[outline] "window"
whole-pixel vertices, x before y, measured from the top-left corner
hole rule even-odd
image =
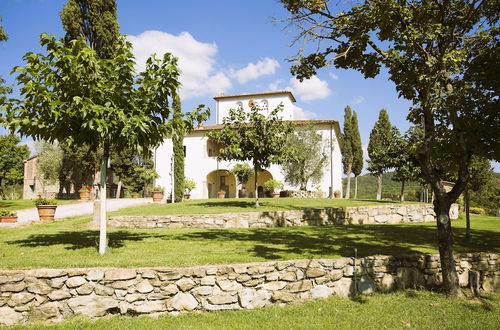
[[[243,109],[243,104],[240,100],[239,102],[236,102],[236,108],[239,109]]]
[[[183,152],[185,158],[186,156],[186,147],[184,144],[183,148]]]
[[[267,100],[263,100],[262,99],[261,104],[260,106],[262,111],[267,114],[268,112],[268,102]]]

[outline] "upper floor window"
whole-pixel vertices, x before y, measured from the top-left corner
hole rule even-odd
[[[266,100],[262,100],[260,106],[261,110],[265,113],[268,113],[268,101]]]

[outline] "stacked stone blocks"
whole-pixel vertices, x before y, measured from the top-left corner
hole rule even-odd
[[[438,255],[411,255],[407,256],[375,256],[356,259],[352,258],[299,260],[180,268],[135,268],[45,269],[0,271],[0,324],[11,324],[36,321],[58,321],[77,314],[82,314],[91,317],[100,317],[110,314],[134,315],[145,314],[156,315],[166,313],[176,314],[185,311],[199,310],[204,311],[250,309],[275,304],[283,304],[334,295],[347,296],[355,292],[367,294],[377,291],[386,292],[402,288],[435,287],[441,283],[440,264]],[[481,289],[485,291],[500,290],[500,279],[499,254],[486,253],[456,255],[456,264],[461,286],[467,286],[471,269],[478,272]]]
[[[390,224],[414,222],[426,222],[435,221],[435,215],[432,204],[395,204],[388,205],[352,207],[296,210],[288,211],[247,212],[239,213],[207,214],[179,215],[151,216],[119,216],[111,217],[108,223],[110,227],[145,228],[247,228],[278,227],[318,225],[359,224]],[[455,204],[450,212],[451,219],[456,219],[458,215],[458,205]]]

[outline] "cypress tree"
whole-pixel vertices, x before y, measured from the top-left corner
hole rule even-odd
[[[184,181],[185,177],[184,170],[184,158],[185,160],[183,140],[184,135],[183,116],[181,106],[181,102],[178,94],[174,97],[173,106],[174,114],[173,112],[174,122],[174,133],[172,137],[173,144],[174,160],[174,187],[175,201],[178,202],[182,201],[184,193]]]
[[[118,43],[120,39],[119,26],[117,19],[117,8],[115,0],[68,0],[60,14],[64,30],[66,31],[65,40],[68,41],[83,37],[91,48],[95,50],[99,58],[112,58]]]
[[[357,116],[357,114],[354,110],[352,117],[352,122],[351,126],[352,130],[352,145],[353,161],[352,172],[355,177],[355,187],[354,198],[357,199],[357,177],[361,174],[363,167],[363,152],[360,134],[359,130],[359,126]]]
[[[344,110],[344,123],[343,142],[342,161],[344,174],[348,175],[347,176],[347,185],[346,189],[345,198],[350,199],[350,177],[352,172],[353,160],[353,148],[352,144],[353,140],[352,123],[352,109],[347,105]]]
[[[379,118],[371,132],[368,148],[369,159],[368,163],[369,165],[368,169],[377,179],[377,200],[382,199],[382,174],[390,168],[394,167],[395,159],[395,149],[396,138],[399,133],[397,129],[391,125],[387,111],[383,108],[379,114]]]

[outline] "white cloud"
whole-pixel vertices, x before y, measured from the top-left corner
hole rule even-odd
[[[287,88],[292,91],[294,95],[298,97],[304,101],[309,101],[319,99],[323,99],[327,97],[332,93],[328,86],[328,82],[320,79],[316,76],[313,76],[309,79],[301,82],[295,78],[291,78],[290,81],[291,86]]]
[[[310,111],[305,110],[295,105],[291,105],[293,106],[292,110],[293,112],[294,120],[305,120],[316,119],[318,115]]]
[[[354,98],[350,103],[354,105],[363,103],[365,100],[366,99],[362,96],[358,96]]]
[[[280,86],[283,86],[284,81],[283,79],[279,79],[272,82],[268,85],[268,89],[271,91],[276,91],[284,89]]]
[[[133,52],[137,60],[136,69],[140,71],[144,70],[146,60],[152,53],[156,53],[158,57],[162,57],[164,53],[170,52],[175,56],[179,58],[179,66],[182,72],[180,79],[182,84],[181,93],[181,97],[185,99],[199,96],[214,95],[227,90],[232,86],[231,82],[227,75],[221,71],[217,70],[215,66],[216,62],[215,57],[217,53],[217,47],[215,43],[205,43],[198,41],[188,32],[183,32],[176,36],[165,32],[151,30],[153,31],[146,31],[137,36],[127,36],[128,40],[133,44]]]
[[[274,59],[268,58],[258,61],[255,65],[254,63],[250,63],[244,68],[234,71],[230,74],[237,79],[239,83],[245,83],[248,81],[253,80],[265,75],[271,75],[275,73],[276,69],[280,67],[280,64]]]
[[[335,80],[339,80],[339,79],[338,75],[334,74],[336,73],[330,72],[329,75],[331,79]]]

